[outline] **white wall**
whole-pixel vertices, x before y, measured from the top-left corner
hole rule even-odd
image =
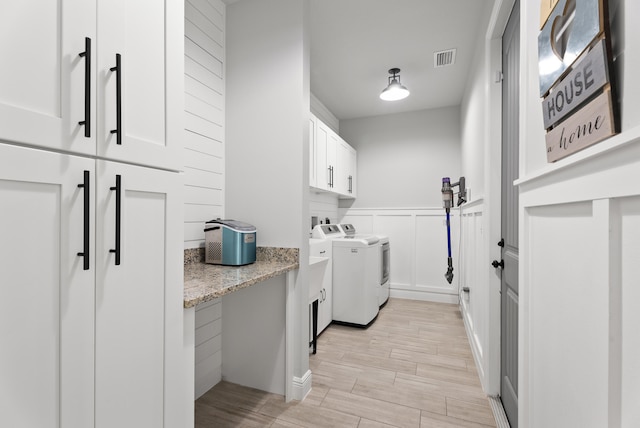
[[[519,395],[521,427],[570,426],[595,427],[634,427],[640,425],[640,342],[636,329],[640,322],[637,283],[640,244],[637,238],[640,225],[640,88],[635,82],[640,66],[640,29],[636,21],[640,13],[640,4],[634,0],[611,1],[615,65],[621,89],[622,133],[553,164],[547,164],[537,79],[537,20],[540,5],[523,1],[522,20],[521,177],[518,183],[520,190],[520,358]]]
[[[338,206],[339,200],[337,195],[330,193],[317,191],[313,189],[308,190],[310,194],[309,199],[310,203],[309,216],[318,216],[318,222],[322,221],[324,224],[326,218],[329,218],[330,223],[338,223],[339,221]],[[309,218],[309,228],[311,224],[311,220]]]
[[[441,190],[442,177],[449,176],[456,181],[460,174],[461,139],[460,126],[460,107],[446,107],[439,109],[434,109],[384,116],[345,120],[340,122],[340,135],[358,151],[357,159],[358,197],[354,201],[348,200],[340,201],[340,207],[367,208],[396,207],[428,207],[441,205]],[[468,186],[473,187],[473,183],[469,182]]]
[[[227,6],[227,69],[225,215],[257,226],[257,245],[264,246],[299,248],[300,267],[294,280],[283,281],[281,286],[286,287],[287,325],[292,331],[287,335],[288,359],[287,371],[296,379],[308,379],[308,287],[309,177],[308,152],[310,91],[309,84],[308,1],[292,0],[244,0]]]
[[[501,38],[513,1],[496,2],[493,12],[487,9],[483,26],[487,28],[486,36],[477,41],[474,58],[461,107],[462,159],[462,173],[468,181],[470,189],[469,202],[461,207],[461,230],[462,240],[460,258],[460,288],[468,288],[470,292],[461,294],[461,309],[481,382],[486,393],[494,396],[500,393],[500,274],[490,265],[490,261],[501,257],[499,248],[496,244],[501,238],[500,224],[501,130],[501,83],[496,80],[496,74],[502,69],[501,58]]]
[[[219,0],[185,0],[185,124],[184,145],[185,153],[184,222],[185,248],[196,248],[204,245],[204,222],[224,215],[224,175],[225,171],[224,144],[225,98],[224,94],[225,26],[225,5]]]

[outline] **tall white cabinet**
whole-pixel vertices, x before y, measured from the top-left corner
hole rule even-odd
[[[8,5],[0,16],[0,26],[10,37],[0,37],[0,54],[8,60],[0,72],[0,280],[0,380],[0,426],[25,427],[184,427],[190,411],[182,393],[190,388],[185,386],[182,319],[182,193],[179,151],[182,130],[183,44],[183,3],[173,0],[128,2],[121,0],[46,2],[31,0]]]

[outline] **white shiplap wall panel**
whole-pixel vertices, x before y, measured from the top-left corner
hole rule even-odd
[[[222,191],[218,189],[210,189],[201,187],[189,186],[185,186],[185,200],[189,200],[191,204],[192,203],[205,204],[210,203],[214,205],[223,205],[223,198]]]
[[[222,0],[188,0],[188,3],[204,15],[217,27],[224,31],[225,23],[225,5]],[[224,37],[224,32],[223,32],[222,36]]]
[[[224,174],[225,156],[224,137],[225,107],[224,94],[225,28],[225,5],[219,0],[186,0],[185,5],[185,139],[184,164],[185,178],[185,216],[184,220],[185,248],[196,248],[204,245],[204,223],[213,218],[224,216]]]
[[[224,155],[224,146],[222,142],[187,130],[185,133],[185,144],[189,146],[189,150],[201,153],[205,153],[220,158]]]
[[[325,222],[325,218],[329,218],[332,223],[338,223],[338,196],[331,193],[320,192],[310,189],[309,194],[310,216],[317,216],[319,221]]]
[[[189,57],[185,57],[185,74],[203,83],[212,89],[222,94],[224,91],[224,82],[221,76],[216,74],[215,70],[209,70],[198,61]],[[203,62],[207,61],[201,60]]]
[[[209,204],[189,204],[185,206],[184,213],[185,219],[190,218],[205,218],[209,220],[222,217],[222,206]],[[204,228],[204,222],[199,222],[186,223],[187,226],[193,224],[195,228],[192,230],[197,230],[198,235],[202,233]]]
[[[212,8],[205,7],[210,4],[205,0],[189,0],[188,3],[190,7],[185,7],[185,16],[190,25],[193,25],[199,29],[203,36],[215,42],[219,48],[223,48],[224,44],[224,35],[223,28],[218,26],[209,16],[213,17],[216,22],[220,23],[219,18],[220,14]]]
[[[211,219],[224,216],[225,130],[224,66],[225,56],[225,5],[219,0],[185,0],[185,76],[184,191],[184,230],[185,248],[196,248],[204,245],[204,223]],[[222,372],[222,309],[221,300],[217,299],[197,306],[195,316],[195,398],[199,397],[220,381]]]
[[[223,125],[214,123],[197,116],[189,112],[185,112],[185,127],[188,131],[196,133],[221,142],[224,138],[224,132]]]
[[[206,152],[202,152],[190,149],[186,150],[184,155],[188,168],[192,168],[213,173],[220,174],[224,164],[223,159],[219,156],[210,155]],[[200,184],[201,187],[218,188],[222,188],[214,185],[211,182],[207,181]]]
[[[222,324],[222,306],[220,298],[215,300],[201,304],[196,307],[195,318],[195,397],[197,398],[203,394],[221,380],[222,351],[222,338],[221,334]]]
[[[185,184],[195,186],[199,186],[204,183],[208,186],[208,188],[221,190],[223,178],[219,173],[213,172],[190,168],[185,168],[185,173],[184,180]]]
[[[189,38],[185,38],[185,55],[217,77],[222,78],[223,68],[223,63],[219,58],[221,56],[212,56],[210,52],[205,48]],[[209,41],[212,44],[216,44]]]
[[[194,96],[203,101],[213,106],[222,110],[224,109],[224,97],[221,93],[192,77],[187,75],[185,78],[185,93]]]
[[[189,94],[185,94],[185,110],[190,113],[204,120],[217,124],[222,124],[224,120],[224,113],[221,109],[210,104]]]

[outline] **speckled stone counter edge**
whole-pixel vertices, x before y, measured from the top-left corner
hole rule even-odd
[[[292,248],[258,247],[256,254],[257,262],[244,266],[225,266],[204,264],[204,249],[185,250],[184,281],[184,307],[189,308],[214,299],[246,287],[259,283],[268,279],[298,268],[299,249]]]
[[[273,261],[292,262],[297,263],[299,258],[299,248],[265,247],[257,247],[256,252],[256,257],[257,261]],[[192,249],[188,249],[184,250],[184,264],[186,265],[192,263],[204,263],[205,257],[205,252],[204,248],[196,248]]]

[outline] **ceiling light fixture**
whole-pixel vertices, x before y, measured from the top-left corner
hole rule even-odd
[[[400,100],[406,98],[410,93],[408,89],[400,83],[400,78],[399,74],[401,70],[398,68],[393,68],[388,71],[392,76],[388,76],[388,86],[384,89],[380,95],[381,100],[390,101]]]

